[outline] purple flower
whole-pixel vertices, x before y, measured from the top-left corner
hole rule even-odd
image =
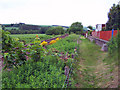
[[[74,55],[72,53],[72,58],[74,58]]]
[[[29,45],[33,45],[35,44],[31,44]]]
[[[29,45],[24,45],[24,47],[27,47]]]

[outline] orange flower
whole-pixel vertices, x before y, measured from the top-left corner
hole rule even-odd
[[[38,38],[38,35],[36,35],[36,38]]]

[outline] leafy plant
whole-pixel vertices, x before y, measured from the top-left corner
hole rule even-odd
[[[108,50],[111,55],[114,51],[115,51],[119,49],[118,47],[120,44],[120,32],[118,30],[118,35],[117,33],[116,37],[111,38],[111,39],[108,44]]]
[[[53,57],[49,55],[50,56],[45,56],[45,58],[42,58],[44,59],[38,62],[34,62],[33,64],[34,59],[33,61],[32,59],[28,61],[23,65],[19,67],[17,68],[19,69],[13,69],[13,70],[9,72],[5,72],[4,70],[3,74],[3,77],[2,88],[61,88],[64,83],[65,79],[64,71],[62,70],[62,66],[64,66],[64,64],[59,59],[59,61],[54,57],[55,59],[52,63]]]

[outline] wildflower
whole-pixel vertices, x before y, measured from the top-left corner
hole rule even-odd
[[[46,45],[49,44],[45,41],[44,41],[39,45]]]
[[[40,39],[37,34],[35,39],[37,40]]]
[[[36,35],[36,38],[38,38],[38,35]]]
[[[50,44],[56,43],[56,40],[53,40],[48,43]]]
[[[56,41],[60,40],[60,38],[56,38]]]

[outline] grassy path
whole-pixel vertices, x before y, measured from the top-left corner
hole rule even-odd
[[[77,77],[75,79],[77,83],[76,86],[78,88],[113,88],[117,87],[118,81],[117,83],[118,77],[118,71],[117,73],[118,68],[116,66],[115,68],[111,67],[111,64],[107,64],[107,63],[103,61],[108,57],[108,53],[106,52],[100,51],[101,47],[98,46],[93,43],[92,43],[86,39],[81,40],[81,43],[78,44],[80,44],[79,51],[79,63],[77,63],[77,67],[78,66],[76,71],[77,75]]]

